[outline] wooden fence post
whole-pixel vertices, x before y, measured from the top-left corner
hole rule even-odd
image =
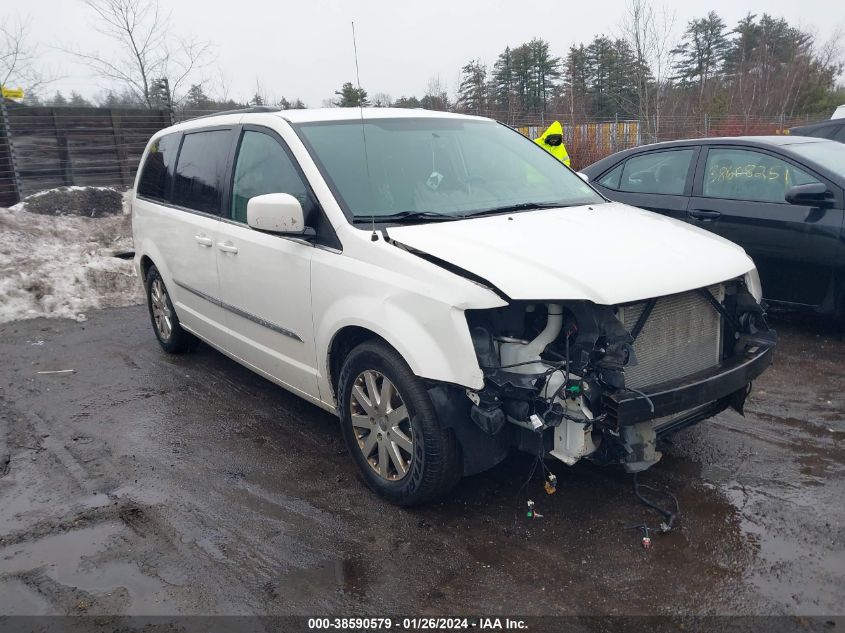
[[[115,143],[115,151],[118,161],[122,187],[127,185],[130,179],[128,164],[128,154],[123,134],[121,121],[120,117],[116,115],[113,109],[109,110],[111,120],[114,143]]]
[[[65,186],[72,186],[74,182],[73,168],[68,147],[67,135],[64,130],[60,130],[57,119],[56,112],[56,108],[51,108],[50,111],[56,139],[57,143],[57,148],[60,162],[62,166],[63,175],[63,179]]]
[[[9,173],[1,177],[0,182],[5,179],[11,184],[13,196],[12,204],[15,204],[21,200],[21,187],[10,123],[4,97],[0,96],[0,141],[4,141],[8,151]]]

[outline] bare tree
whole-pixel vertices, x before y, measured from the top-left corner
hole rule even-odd
[[[23,19],[17,15],[13,17],[5,16],[0,21],[0,85],[8,87],[22,87],[26,93],[33,92],[53,80],[42,74],[37,67],[38,49],[28,42],[28,34],[30,26],[30,19]]]
[[[162,13],[157,0],[81,0],[96,16],[95,29],[118,45],[118,51],[108,55],[97,52],[69,51],[93,69],[99,76],[127,87],[151,109],[157,104],[160,89],[165,79],[171,102],[177,105],[183,98],[189,85],[203,84],[193,75],[210,61],[210,44],[204,41],[176,37],[170,31],[170,16]]]
[[[372,98],[371,102],[374,107],[390,107],[393,102],[390,94],[384,92],[380,92],[375,94]]]
[[[659,135],[661,110],[670,79],[669,74],[672,58],[671,40],[675,22],[675,13],[665,6],[656,11],[650,0],[628,0],[626,13],[621,25],[622,37],[626,40],[634,54],[636,62],[632,70],[637,86],[638,113],[640,121],[644,122],[649,140],[656,140]]]
[[[425,94],[421,101],[421,106],[426,109],[445,111],[449,110],[451,105],[448,94],[448,87],[441,79],[439,75],[429,76]]]

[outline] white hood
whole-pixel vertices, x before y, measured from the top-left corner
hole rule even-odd
[[[673,219],[618,203],[595,205],[533,211],[463,220],[394,227],[387,230],[390,239],[455,265],[488,281],[512,299],[545,300],[588,300],[598,304],[611,305],[677,293],[738,277],[755,267],[742,248],[716,235]]]

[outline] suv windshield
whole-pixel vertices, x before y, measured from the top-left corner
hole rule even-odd
[[[295,126],[344,209],[353,221],[368,219],[430,221],[436,216],[447,219],[501,211],[529,210],[551,206],[570,206],[605,202],[583,180],[548,153],[515,131],[494,122],[443,118],[371,119],[362,124],[360,120],[307,123]]]
[[[826,142],[804,143],[797,143],[789,145],[788,149],[798,156],[802,157],[814,162],[838,176],[845,177],[845,144],[833,141]]]

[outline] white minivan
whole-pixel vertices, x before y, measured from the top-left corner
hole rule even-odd
[[[545,150],[507,126],[485,118],[411,109],[340,109],[276,111],[254,108],[191,120],[158,132],[144,151],[132,201],[135,263],[145,286],[154,333],[165,352],[182,354],[200,339],[273,382],[338,415],[344,439],[367,484],[401,506],[422,503],[447,491],[463,476],[491,468],[515,448],[571,465],[583,458],[639,472],[660,460],[658,439],[730,407],[741,411],[751,383],[771,363],[775,342],[761,306],[761,290],[754,264],[741,248],[713,234],[676,220],[609,201]]]

